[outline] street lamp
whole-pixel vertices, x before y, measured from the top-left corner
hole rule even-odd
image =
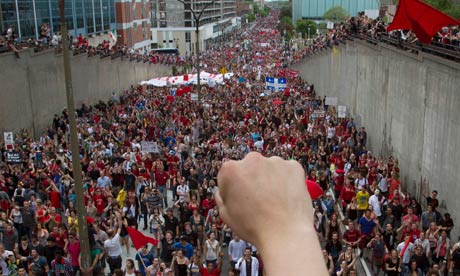
[[[201,17],[206,9],[210,6],[214,4],[218,0],[213,0],[207,3],[206,4],[198,13],[198,15],[192,8],[189,3],[185,3],[184,0],[177,0],[189,9],[192,15],[195,22],[195,28],[196,26],[195,32],[196,40],[195,47],[195,51],[197,54],[196,62],[197,72],[197,89],[198,89],[197,93],[198,103],[200,100],[201,89],[200,74],[200,58],[199,37],[199,26],[201,18]]]
[[[308,28],[308,39],[310,39],[310,30],[311,30],[309,25]]]
[[[67,105],[68,116],[70,131],[70,143],[72,155],[72,159],[73,175],[75,183],[74,186],[77,202],[76,206],[78,221],[78,230],[80,247],[81,265],[84,270],[89,269],[91,265],[90,260],[90,251],[88,235],[88,227],[86,221],[83,191],[82,174],[82,170],[80,160],[80,154],[77,134],[75,112],[73,91],[68,42],[68,35],[64,11],[64,0],[59,0],[59,4],[61,24],[62,45],[63,55]],[[83,272],[83,275],[93,275],[90,270]]]

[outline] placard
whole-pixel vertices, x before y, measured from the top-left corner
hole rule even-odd
[[[321,118],[325,117],[325,111],[317,110],[313,112],[312,115],[313,117],[317,118]]]
[[[190,93],[191,97],[191,100],[194,101],[198,101],[198,93]]]
[[[7,150],[14,150],[14,137],[13,132],[4,132],[4,138],[5,146]]]
[[[160,150],[157,143],[156,142],[146,141],[142,141],[141,144],[141,150],[142,152],[155,153],[160,153]]]
[[[346,118],[346,106],[338,106],[338,118]]]
[[[22,162],[21,156],[20,156],[19,152],[9,151],[11,152],[6,152],[6,159],[7,163],[12,164],[21,164]]]
[[[330,106],[337,106],[338,98],[336,97],[326,97],[325,100],[325,105]]]

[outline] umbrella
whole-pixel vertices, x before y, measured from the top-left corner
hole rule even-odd
[[[309,193],[313,201],[319,198],[323,193],[323,191],[319,185],[315,182],[310,180],[306,180],[306,185]]]

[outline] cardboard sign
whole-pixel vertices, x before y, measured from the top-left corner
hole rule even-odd
[[[5,146],[7,150],[14,150],[14,137],[13,132],[4,132],[4,138]]]
[[[194,101],[198,101],[198,93],[190,93],[191,97],[191,100]]]
[[[7,163],[12,164],[21,164],[22,162],[22,160],[20,154],[17,152],[12,151],[10,152],[6,152],[6,159]]]
[[[156,142],[146,141],[142,141],[141,144],[141,150],[142,152],[155,153],[160,153],[160,150],[157,143]]]
[[[321,118],[325,117],[325,111],[321,111],[317,110],[318,111],[314,111],[312,114],[313,117],[317,118]]]
[[[338,118],[346,118],[346,106],[338,106]]]

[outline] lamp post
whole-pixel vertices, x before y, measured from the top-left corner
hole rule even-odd
[[[71,68],[70,66],[67,30],[64,11],[64,0],[59,0],[59,5],[61,21],[61,28],[62,44],[64,68],[66,92],[68,117],[70,129],[70,143],[72,155],[72,159],[73,175],[75,183],[74,186],[76,197],[76,208],[78,220],[78,228],[80,248],[81,265],[84,270],[84,275],[92,275],[92,271],[85,271],[91,266],[90,259],[90,253],[88,233],[88,228],[86,223],[83,191],[82,174],[82,170],[80,162],[80,156],[76,125],[73,90],[72,83]]]
[[[183,0],[177,0],[189,9],[192,15],[195,22],[195,35],[196,39],[195,46],[195,51],[197,55],[196,61],[197,73],[197,94],[198,102],[200,102],[201,87],[200,78],[200,58],[199,37],[199,26],[201,18],[201,17],[206,9],[207,8],[217,2],[217,0],[213,0],[209,2],[207,2],[205,6],[198,12],[197,12],[193,9],[192,8],[189,3],[185,3],[185,1]]]
[[[311,30],[310,26],[308,26],[308,41],[310,38],[310,30]]]

